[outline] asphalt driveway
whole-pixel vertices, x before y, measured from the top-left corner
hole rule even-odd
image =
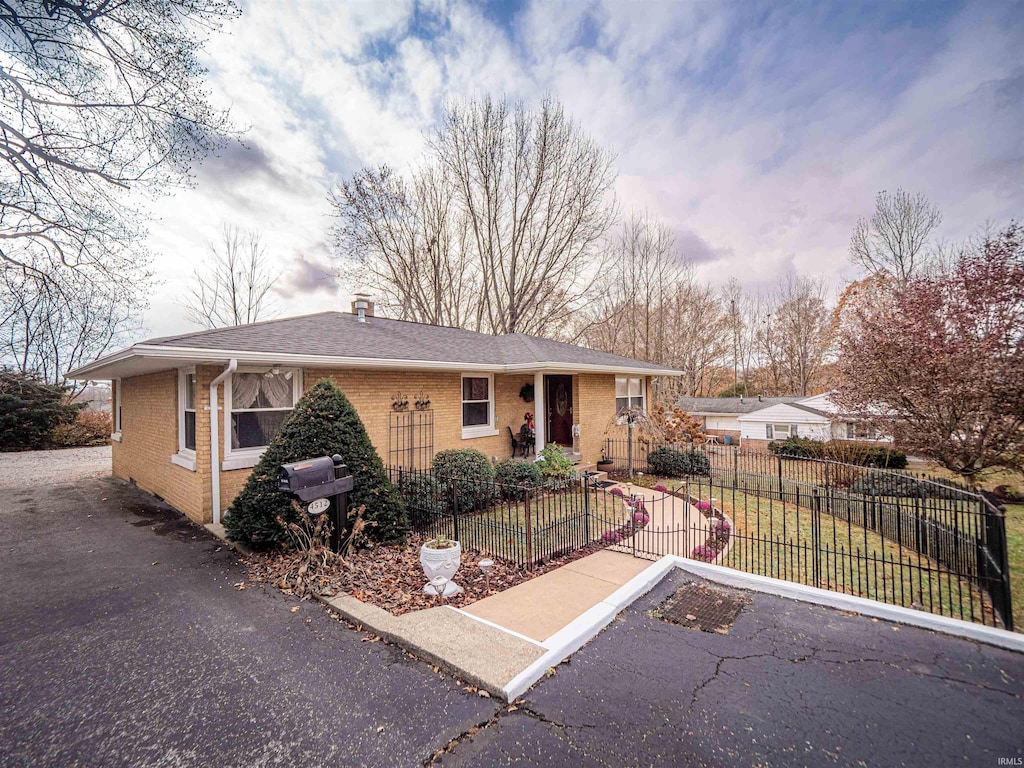
[[[440,763],[447,766],[554,766],[997,766],[999,758],[1022,759],[1024,751],[1024,655],[907,627],[756,593],[740,593],[752,600],[726,635],[698,631],[665,622],[651,614],[687,577],[678,571],[623,613],[612,625],[524,697],[524,704],[462,741]]]
[[[0,766],[214,766],[421,765],[438,747],[495,714],[496,702],[462,692],[426,665],[383,643],[363,642],[363,635],[329,617],[322,608],[254,587],[237,590],[245,575],[234,554],[210,535],[155,499],[113,479],[84,479],[73,485],[30,487],[31,475],[0,493]]]

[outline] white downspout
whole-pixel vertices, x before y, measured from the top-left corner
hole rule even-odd
[[[535,452],[538,457],[545,446],[546,436],[546,406],[544,395],[544,373],[539,371],[534,374],[535,426]]]
[[[220,493],[220,469],[219,422],[217,389],[220,384],[237,369],[237,359],[231,358],[225,370],[211,382],[209,402],[210,416],[211,485],[212,495],[213,524],[221,524]]]

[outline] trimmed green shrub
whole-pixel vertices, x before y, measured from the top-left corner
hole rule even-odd
[[[495,479],[502,497],[509,500],[521,500],[525,498],[527,490],[539,487],[543,482],[543,477],[540,469],[537,464],[529,460],[512,458],[505,460],[498,464],[495,470]]]
[[[794,458],[820,459],[824,457],[824,442],[819,440],[796,436],[791,436],[782,441],[769,442],[768,448],[774,454]]]
[[[432,524],[445,514],[447,506],[442,485],[430,474],[416,472],[406,474],[400,478],[399,491],[404,501],[408,520],[411,528],[421,530]]]
[[[873,445],[852,441],[832,440],[825,442],[809,438],[792,436],[783,441],[769,443],[769,450],[774,454],[792,458],[821,459],[864,466],[893,469],[904,469],[907,465],[907,459],[905,454],[886,445]]]
[[[543,478],[545,485],[554,489],[562,489],[567,487],[575,471],[573,463],[564,453],[561,447],[552,444],[547,446],[540,452],[540,459],[536,464]]]
[[[920,498],[924,497],[948,499],[962,498],[963,492],[952,483],[947,484],[938,480],[921,481],[911,476],[897,473],[867,471],[850,485],[849,491],[855,494],[881,496],[885,497]]]
[[[706,476],[710,474],[710,462],[708,458],[703,452],[693,449],[684,450],[670,446],[662,446],[651,450],[647,457],[648,471],[652,474],[663,477],[680,477],[698,475]]]
[[[476,449],[448,449],[435,454],[432,464],[434,475],[443,486],[447,503],[451,506],[452,484],[456,485],[454,496],[456,501],[454,512],[464,512],[478,510],[490,503],[494,495],[494,469],[486,455]]]
[[[225,527],[230,538],[256,548],[270,547],[288,541],[287,533],[277,521],[278,515],[287,522],[296,518],[290,497],[278,490],[280,465],[322,456],[341,455],[353,477],[354,489],[347,495],[350,509],[365,504],[365,519],[371,524],[364,533],[373,540],[384,544],[402,541],[408,525],[400,496],[390,481],[357,413],[347,397],[325,378],[305,393],[270,444],[225,516]]]
[[[35,450],[51,447],[53,431],[65,424],[74,422],[79,411],[83,406],[66,403],[66,391],[61,387],[46,384],[33,377],[0,368],[0,450]]]

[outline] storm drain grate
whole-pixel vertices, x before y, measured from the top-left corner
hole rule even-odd
[[[734,621],[749,602],[745,597],[697,583],[690,583],[679,588],[653,612],[657,618],[692,629],[723,634],[727,634]]]

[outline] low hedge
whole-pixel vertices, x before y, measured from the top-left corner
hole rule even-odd
[[[452,496],[451,487],[455,485],[455,512],[475,511],[482,508],[493,500],[495,473],[490,461],[484,453],[474,449],[449,449],[438,452],[434,457],[432,467],[434,475],[443,487],[449,507]]]
[[[651,451],[647,456],[648,471],[655,475],[665,477],[681,477],[699,475],[705,476],[710,475],[710,462],[708,458],[703,452],[692,449],[683,450],[678,448],[667,446],[662,446]]]
[[[495,480],[500,494],[504,499],[517,501],[525,498],[528,489],[537,488],[543,484],[543,477],[540,469],[535,462],[523,459],[506,459],[497,465],[495,472]]]
[[[930,498],[953,499],[962,497],[964,492],[951,483],[948,485],[940,481],[932,480],[925,482],[908,475],[883,472],[867,472],[852,483],[849,489],[851,493],[870,496],[898,497],[903,498]]]
[[[774,454],[792,458],[827,460],[886,469],[904,469],[907,465],[907,458],[904,453],[883,445],[868,445],[861,443],[841,441],[823,441],[810,438],[791,436],[785,440],[769,443],[769,450]]]

